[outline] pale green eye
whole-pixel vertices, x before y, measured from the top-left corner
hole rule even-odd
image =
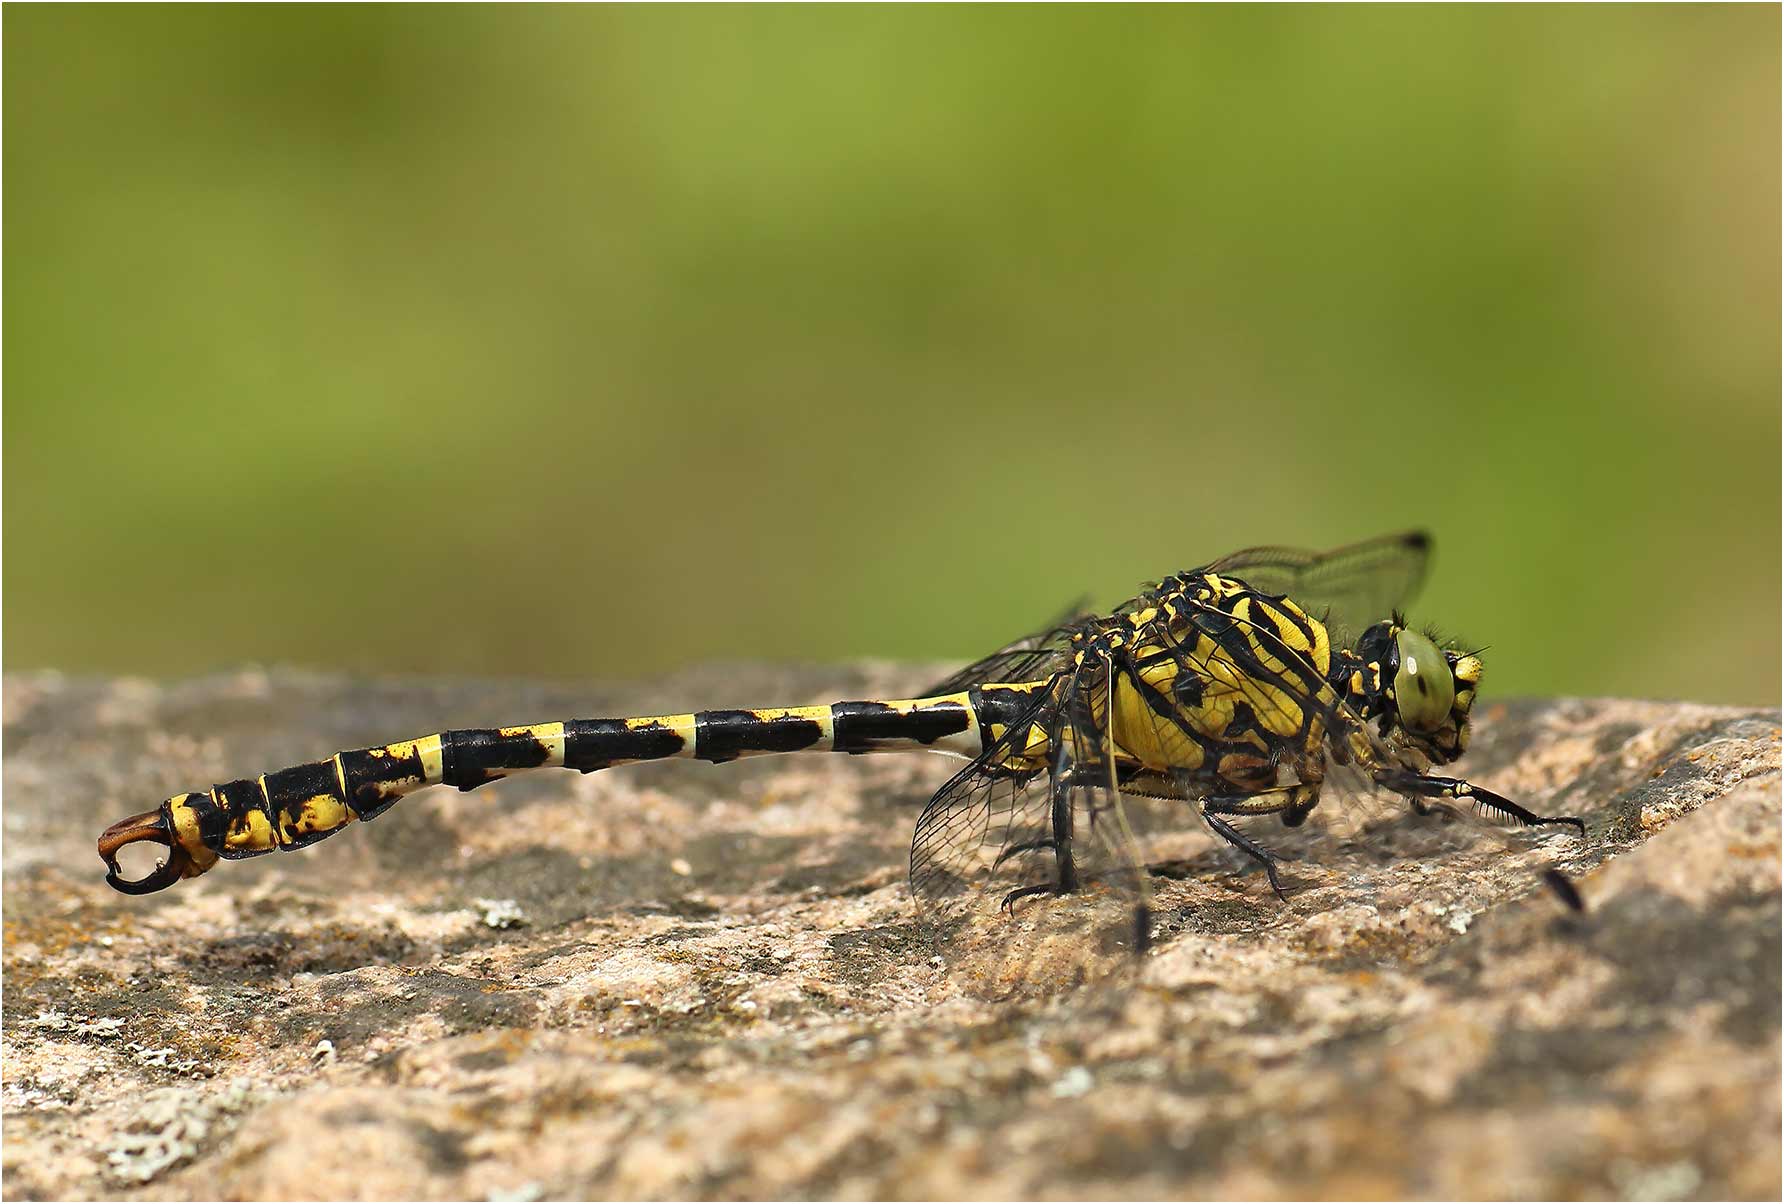
[[[1454,699],[1454,680],[1446,659],[1433,641],[1417,632],[1402,630],[1396,637],[1400,663],[1394,682],[1395,699],[1402,722],[1411,730],[1430,731],[1440,727],[1449,716]]]

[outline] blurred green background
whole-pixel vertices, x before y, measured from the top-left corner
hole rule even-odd
[[[969,658],[1046,619],[1082,590],[1112,604],[1143,580],[1255,542],[1326,546],[1416,524],[1438,534],[1438,571],[1416,613],[1488,645],[1491,693],[1624,693],[1777,704],[1780,690],[1779,11],[1775,6],[1494,8],[487,8],[22,6],[5,12],[5,664],[177,676],[252,661],[387,672],[633,676],[706,659]]]

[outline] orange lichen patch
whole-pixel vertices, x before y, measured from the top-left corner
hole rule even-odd
[[[107,914],[87,909],[65,914],[41,914],[19,917],[17,905],[10,905],[13,914],[5,922],[3,928],[6,963],[10,969],[16,959],[28,957],[57,957],[73,949],[100,944],[104,939],[133,934],[137,931],[136,917],[129,914]]]
[[[1776,841],[1755,843],[1731,843],[1724,847],[1728,855],[1736,858],[1777,861],[1781,853],[1780,843]]]

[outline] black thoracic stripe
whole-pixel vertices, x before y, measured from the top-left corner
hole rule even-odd
[[[374,818],[399,800],[405,791],[426,782],[425,769],[418,751],[411,750],[407,756],[393,756],[384,748],[343,751],[338,756],[345,782],[348,805],[361,821]]]
[[[297,832],[296,825],[310,799],[324,796],[344,806],[346,802],[332,757],[329,761],[305,763],[265,774],[265,792],[269,803],[275,833],[280,844],[286,847],[300,847],[314,842],[338,830],[338,826],[312,832]]]
[[[1300,655],[1283,643],[1279,635],[1256,620],[1240,619],[1220,611],[1197,611],[1197,617],[1219,615],[1227,621],[1216,630],[1197,624],[1220,648],[1246,677],[1278,688],[1295,700],[1303,713],[1303,732],[1313,709],[1318,708],[1323,716],[1327,709],[1317,696],[1326,683]],[[1266,668],[1253,653],[1243,636],[1246,628],[1256,632],[1259,638],[1284,663],[1285,669],[1280,672]]]
[[[248,814],[253,811],[261,812],[269,826],[277,830],[267,797],[256,779],[241,779],[215,786],[213,794],[222,803],[224,830],[214,848],[221,856],[233,859],[249,857],[272,851],[273,845],[257,849],[229,848],[222,842],[229,830],[246,827]]]
[[[1143,678],[1132,663],[1122,666],[1122,676],[1144,700],[1148,710],[1165,720],[1202,749],[1202,757],[1215,763],[1228,753],[1256,753],[1257,749],[1243,740],[1243,734],[1258,729],[1258,720],[1252,711],[1252,706],[1241,699],[1233,700],[1233,718],[1217,736],[1194,727],[1186,717],[1185,706],[1201,706],[1201,696],[1192,703],[1177,703]],[[1172,679],[1172,696],[1179,696],[1178,684],[1186,680],[1202,681],[1202,675],[1185,653],[1175,653],[1165,648],[1165,655],[1177,658],[1177,677]],[[1306,706],[1302,706],[1302,730],[1306,730]],[[1141,664],[1152,664],[1151,655]],[[1283,691],[1296,697],[1293,688]],[[1261,676],[1269,677],[1258,667]]]
[[[1261,727],[1252,704],[1241,700],[1235,700],[1233,704],[1233,716],[1221,735],[1226,744],[1235,748],[1245,747],[1243,738],[1246,734],[1257,731]]]
[[[1178,706],[1194,709],[1201,707],[1205,698],[1206,686],[1203,676],[1187,665],[1181,663],[1173,678],[1171,693],[1173,699]]]
[[[1141,698],[1155,715],[1170,722],[1179,732],[1206,749],[1203,734],[1193,727],[1186,716],[1183,707],[1143,678],[1132,659],[1119,666],[1120,675]],[[1166,651],[1177,662],[1177,671],[1172,683],[1182,679],[1185,672],[1196,676],[1199,672],[1185,657]]]
[[[442,782],[464,791],[501,777],[505,771],[532,768],[545,764],[551,752],[543,742],[524,732],[508,735],[492,729],[463,729],[441,732]]]
[[[1234,701],[1234,717],[1220,735],[1215,736],[1195,728],[1189,720],[1184,708],[1195,704],[1179,704],[1142,678],[1133,663],[1122,666],[1122,676],[1140,696],[1154,714],[1170,722],[1182,735],[1200,748],[1206,761],[1213,762],[1232,751],[1255,752],[1254,746],[1244,742],[1242,736],[1257,726],[1249,704],[1241,700]],[[1178,670],[1173,682],[1173,694],[1177,693],[1176,684],[1185,680],[1186,674],[1200,682],[1201,676],[1186,653],[1174,653],[1167,649],[1165,653],[1177,659]]]
[[[862,753],[874,750],[887,741],[912,741],[926,745],[948,736],[965,732],[971,724],[972,712],[961,702],[941,702],[904,712],[880,702],[864,701],[838,703],[832,706],[833,749],[841,752]]]
[[[822,726],[813,719],[794,716],[764,716],[750,710],[714,710],[695,713],[695,758],[716,763],[730,761],[747,752],[766,753],[799,751],[820,744],[823,737]]]
[[[1237,657],[1243,656],[1249,667],[1254,667],[1259,675],[1267,679],[1272,676],[1291,694],[1297,694],[1297,688],[1284,674],[1290,674],[1299,684],[1299,691],[1315,695],[1326,682],[1310,662],[1310,654],[1304,654],[1290,647],[1273,622],[1261,616],[1245,619],[1233,618],[1233,628],[1241,638],[1238,647],[1221,644]],[[1259,642],[1285,663],[1284,673],[1276,673],[1264,669],[1242,637],[1247,627],[1255,634]],[[1301,628],[1292,615],[1279,607],[1272,607],[1293,626]],[[1310,646],[1315,642],[1310,631],[1301,629]],[[1252,594],[1253,603],[1267,604],[1268,600]]]
[[[685,750],[684,736],[672,727],[656,722],[629,722],[619,719],[568,720],[563,724],[565,745],[564,765],[586,773],[605,768],[617,763],[658,759],[677,756]]]
[[[1218,640],[1222,650],[1246,678],[1276,688],[1289,697],[1301,712],[1300,732],[1305,733],[1317,707],[1324,715],[1324,709],[1317,697],[1317,692],[1324,682],[1313,675],[1319,686],[1309,686],[1306,675],[1280,673],[1267,669],[1252,652],[1244,639],[1240,621],[1236,620],[1225,637]],[[1291,650],[1281,646],[1278,638],[1280,658],[1292,667],[1298,659]],[[1241,706],[1247,706],[1254,714],[1256,709],[1252,704],[1234,701],[1234,720],[1229,726],[1229,730],[1237,726]],[[1252,623],[1253,630],[1262,630]]]
[[[1317,641],[1309,626],[1278,600],[1252,593],[1254,616],[1250,621],[1258,632],[1260,642],[1266,642],[1303,680],[1317,680],[1323,682],[1314,663],[1313,649]],[[1304,652],[1293,648],[1283,633],[1284,627],[1299,634],[1309,648]],[[1273,611],[1277,618],[1271,618],[1264,610]]]

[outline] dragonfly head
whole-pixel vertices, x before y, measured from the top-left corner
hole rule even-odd
[[[1484,666],[1477,655],[1441,645],[1435,636],[1408,628],[1400,615],[1366,629],[1355,650],[1362,664],[1359,676],[1364,715],[1378,719],[1384,736],[1396,737],[1439,765],[1459,758],[1468,745],[1470,713]]]

